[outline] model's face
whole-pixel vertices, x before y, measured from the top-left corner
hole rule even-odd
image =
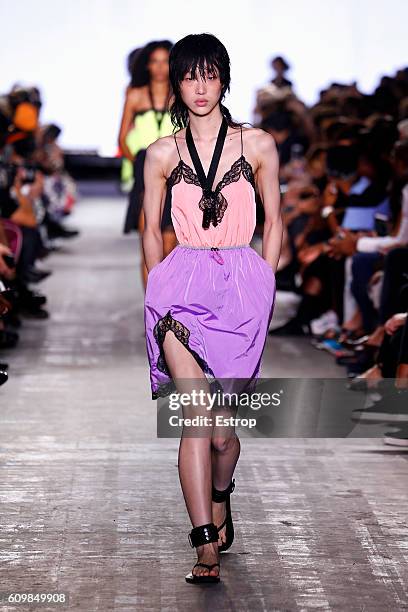
[[[197,115],[203,116],[209,114],[218,103],[221,97],[222,85],[217,71],[213,72],[205,70],[205,80],[201,76],[197,68],[195,77],[191,79],[191,72],[186,73],[180,84],[180,93],[184,103],[190,111]]]
[[[147,65],[150,75],[151,79],[157,81],[164,81],[168,80],[169,72],[169,53],[166,49],[162,49],[158,48],[150,56],[149,61]]]

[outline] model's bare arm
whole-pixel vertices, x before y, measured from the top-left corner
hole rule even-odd
[[[126,137],[128,133],[133,125],[133,120],[136,109],[138,98],[138,92],[133,89],[127,90],[122,115],[118,139],[118,143],[123,155],[130,160],[133,161],[134,157],[126,143]]]
[[[142,244],[146,265],[148,272],[163,259],[163,243],[161,229],[161,223],[162,205],[164,201],[166,193],[166,179],[163,168],[163,163],[165,156],[165,152],[160,142],[156,141],[147,148],[144,166],[144,179],[145,187],[143,201],[143,207],[145,223],[142,239]]]
[[[258,191],[263,203],[265,213],[265,217],[263,237],[263,257],[276,273],[281,251],[283,231],[283,224],[281,212],[281,204],[279,178],[279,158],[275,142],[271,135],[259,129],[256,140],[256,151],[258,162],[257,178],[256,178]]]

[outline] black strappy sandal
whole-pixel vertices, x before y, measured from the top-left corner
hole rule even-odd
[[[217,542],[219,537],[217,528],[214,523],[211,523],[193,528],[188,537],[191,547],[194,548],[213,542]],[[195,575],[191,571],[184,579],[189,583],[197,584],[208,583],[218,583],[220,579],[219,575],[215,576],[209,575]],[[199,566],[207,568],[209,572],[215,567],[220,567],[220,563],[215,563],[210,565],[198,561],[193,568]]]
[[[230,494],[234,491],[235,487],[235,479],[233,479],[228,487],[223,491],[218,491],[213,485],[212,490],[212,501],[217,503],[221,503],[226,502],[226,516],[224,521],[217,529],[218,533],[225,525],[226,529],[226,539],[221,546],[218,546],[218,551],[223,552],[229,549],[233,542],[234,538],[234,529],[231,512],[230,499]]]

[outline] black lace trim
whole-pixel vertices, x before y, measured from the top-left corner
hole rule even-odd
[[[171,188],[176,184],[180,182],[183,177],[185,182],[191,184],[198,186],[201,186],[198,178],[194,171],[182,160],[180,160],[177,166],[173,170],[170,175],[167,179],[167,185]]]
[[[244,177],[252,186],[255,192],[256,188],[255,183],[255,179],[252,168],[251,164],[248,162],[244,156],[241,156],[242,164],[242,170]]]
[[[227,201],[220,191],[233,182],[237,182],[242,174],[255,190],[255,181],[251,165],[242,154],[241,157],[233,163],[230,169],[224,175],[217,185],[215,189],[211,194],[215,197],[216,213],[217,224],[221,222],[228,205]],[[196,174],[191,167],[182,160],[180,160],[179,164],[175,167],[166,181],[167,185],[170,189],[183,179],[186,183],[195,185],[200,187],[200,182]],[[198,205],[202,212],[209,210],[213,204],[213,198],[203,193]]]
[[[247,161],[243,155],[232,165],[230,170],[226,172],[224,176],[218,184],[214,192],[219,192],[226,186],[230,184],[239,180],[241,173],[242,173],[245,179],[250,182],[255,190],[255,180],[253,174],[251,165]]]
[[[173,331],[176,337],[187,349],[190,352],[204,372],[215,378],[214,373],[205,360],[200,357],[200,355],[189,346],[190,330],[179,321],[173,318],[170,309],[163,318],[158,320],[154,327],[153,334],[159,347],[160,353],[157,363],[157,369],[171,378],[170,372],[166,363],[163,345],[166,333],[170,330]],[[173,379],[169,382],[160,384],[157,391],[152,391],[152,399],[156,399],[159,397],[165,397],[175,390],[175,385]]]
[[[152,391],[152,398],[153,400],[157,399],[161,397],[166,397],[170,395],[172,393],[176,391],[176,387],[173,380],[168,383],[164,383],[160,384],[157,390],[158,391]]]

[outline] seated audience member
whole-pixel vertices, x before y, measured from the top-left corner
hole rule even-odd
[[[49,315],[44,306],[48,300],[45,296],[33,290],[30,285],[43,281],[52,272],[38,267],[37,262],[47,256],[53,249],[54,241],[58,238],[72,237],[79,233],[75,230],[70,230],[61,223],[62,217],[70,213],[75,200],[75,186],[64,170],[62,152],[56,144],[57,133],[53,126],[40,127],[39,119],[41,100],[39,88],[24,88],[16,85],[9,94],[0,96],[0,350],[13,348],[18,344],[19,334],[17,330],[22,326],[21,317],[27,318],[46,319]],[[59,199],[52,202],[47,192],[46,181],[54,181],[53,185],[60,193]],[[7,380],[9,366],[0,359],[0,385]]]

